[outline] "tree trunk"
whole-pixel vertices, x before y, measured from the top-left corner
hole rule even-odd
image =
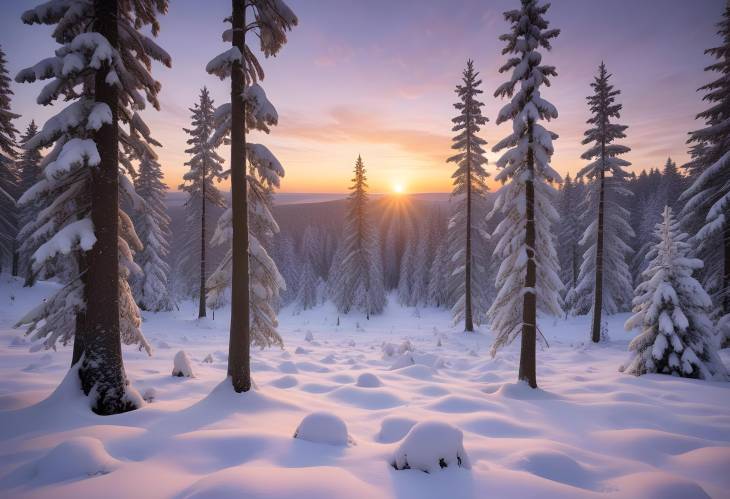
[[[724,259],[723,260],[722,292],[722,310],[723,314],[730,314],[730,221],[725,220],[725,226],[722,231]],[[727,218],[730,214],[726,214]]]
[[[520,381],[526,381],[533,388],[537,388],[536,373],[536,244],[535,209],[534,176],[534,157],[531,147],[528,151],[527,166],[530,178],[525,182],[526,192],[526,249],[528,258],[526,270],[525,287],[531,290],[525,292],[523,298],[523,318],[519,372],[518,376]],[[533,140],[532,122],[528,122],[528,134],[531,143]]]
[[[469,127],[471,122],[469,106],[467,104],[466,135],[467,187],[467,201],[466,234],[465,276],[465,331],[470,332],[474,331],[473,321],[472,300],[472,284],[471,280],[472,262],[472,244],[471,223],[472,216],[471,193],[471,155],[470,132]]]
[[[96,398],[92,408],[97,414],[106,415],[128,411],[137,408],[126,397],[127,382],[122,357],[119,322],[119,315],[118,198],[118,87],[105,83],[110,66],[106,63],[95,75],[95,100],[108,105],[112,113],[112,123],[103,125],[96,133],[95,141],[101,160],[99,165],[91,168],[92,187],[91,198],[91,216],[97,241],[87,255],[88,266],[85,289],[86,311],[83,346],[84,358],[79,372],[83,390],[87,395],[93,392]],[[95,16],[94,29],[107,39],[112,47],[118,47],[118,0],[94,0]]]
[[[206,317],[206,289],[205,285],[206,273],[206,197],[206,190],[207,174],[205,168],[205,161],[203,161],[202,171],[203,171],[202,185],[201,224],[201,239],[200,243],[201,247],[200,272],[199,295],[199,314],[198,318]]]
[[[601,163],[601,169],[599,189],[598,224],[597,230],[596,253],[595,265],[596,269],[595,282],[593,311],[592,332],[591,336],[594,343],[600,342],[601,334],[602,301],[603,295],[603,266],[604,228],[604,207],[605,185],[605,140],[602,138]]]
[[[228,374],[231,378],[234,390],[240,393],[251,389],[250,363],[249,254],[249,249],[246,156],[245,107],[243,95],[245,84],[242,62],[233,62],[231,74],[231,183],[233,240],[232,245],[232,266],[231,317],[229,343]],[[233,46],[237,47],[241,53],[245,54],[245,10],[244,1],[232,0],[232,10]]]
[[[18,276],[19,268],[19,254],[18,249],[17,236],[13,241],[13,250],[11,268],[11,274],[14,278]]]

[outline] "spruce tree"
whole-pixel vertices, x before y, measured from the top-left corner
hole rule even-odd
[[[208,90],[204,87],[200,93],[199,100],[191,110],[191,128],[183,130],[190,136],[186,141],[190,147],[184,151],[192,157],[184,164],[190,168],[183,176],[184,183],[178,187],[189,195],[186,206],[186,236],[180,263],[181,270],[190,276],[195,276],[195,281],[189,281],[186,292],[198,298],[198,318],[206,317],[206,282],[208,278],[207,252],[210,242],[207,230],[210,219],[210,206],[225,207],[225,202],[219,190],[215,187],[214,182],[220,182],[223,174],[223,158],[216,153],[216,144],[210,141],[215,132],[214,109]]]
[[[661,223],[656,225],[655,236],[656,243],[648,255],[650,263],[643,275],[643,282],[636,288],[634,301],[634,315],[625,323],[626,330],[639,329],[639,335],[630,342],[629,349],[632,353],[631,359],[619,370],[638,375],[656,373],[703,379],[727,379],[727,373],[723,363],[718,356],[713,324],[708,315],[712,305],[712,301],[699,282],[691,274],[703,265],[701,260],[688,257],[691,248],[687,241],[688,236],[680,231],[679,226],[669,207],[664,207]]]
[[[347,313],[354,309],[364,312],[369,320],[370,315],[382,313],[386,302],[377,235],[373,225],[369,208],[369,198],[367,192],[367,182],[365,166],[359,155],[355,165],[353,180],[347,206],[343,235],[341,259],[338,264],[336,273],[338,277],[333,291],[335,304],[340,312]]]
[[[0,274],[6,268],[12,267],[13,276],[17,274],[16,237],[18,229],[18,212],[15,201],[19,195],[19,186],[20,182],[15,163],[18,155],[16,147],[16,136],[18,132],[12,122],[20,116],[11,112],[11,97],[13,93],[10,87],[10,79],[7,72],[5,54],[0,46]]]
[[[268,132],[268,125],[277,123],[276,112],[265,97],[263,90],[257,83],[264,78],[263,69],[254,51],[247,44],[245,35],[254,36],[258,40],[260,52],[266,57],[276,55],[287,42],[286,33],[298,24],[298,19],[283,0],[232,0],[232,16],[226,19],[233,27],[223,32],[223,40],[231,42],[232,47],[209,62],[206,68],[207,72],[218,75],[222,79],[230,77],[231,85],[231,102],[220,108],[221,121],[218,136],[230,134],[231,152],[231,196],[232,200],[231,227],[232,250],[231,255],[231,319],[229,341],[228,375],[236,392],[247,392],[251,386],[250,366],[251,322],[250,295],[251,289],[249,255],[252,250],[248,217],[250,211],[248,195],[247,168],[249,149],[247,142],[247,133],[254,129]]]
[[[28,149],[23,147],[18,163],[19,185],[19,191],[21,195],[28,190],[43,177],[41,165],[42,155],[38,147]],[[33,284],[35,277],[31,267],[31,257],[36,248],[24,247],[21,239],[16,237],[16,246],[19,252],[19,263],[21,275],[25,276],[25,287]],[[35,220],[41,208],[40,204],[36,201],[18,207],[19,213],[19,231],[28,224]],[[24,147],[38,132],[37,126],[32,119],[19,143]]]
[[[630,166],[629,162],[618,157],[630,151],[628,147],[616,143],[617,139],[625,138],[626,126],[610,121],[620,118],[621,104],[616,103],[616,97],[621,93],[609,83],[610,76],[604,64],[600,64],[597,76],[591,84],[595,92],[587,98],[592,116],[586,122],[591,126],[584,134],[583,144],[591,146],[580,157],[591,162],[577,173],[579,177],[587,177],[589,181],[589,195],[586,201],[587,227],[580,244],[586,246],[575,293],[579,298],[576,308],[588,308],[580,303],[592,302],[592,319],[591,338],[594,343],[601,340],[602,312],[612,314],[629,307],[632,278],[625,258],[633,252],[626,241],[635,236],[628,222],[630,214],[624,207],[625,197],[631,194],[625,186],[626,173],[623,168]]]
[[[452,119],[454,125],[451,131],[458,132],[453,139],[452,149],[459,151],[456,155],[449,157],[446,162],[455,162],[458,166],[452,176],[454,187],[452,192],[453,208],[448,235],[453,265],[450,275],[450,290],[454,299],[452,310],[454,323],[464,320],[464,331],[474,332],[474,307],[485,307],[483,287],[487,283],[478,274],[476,267],[484,268],[484,262],[475,262],[475,254],[481,254],[488,238],[485,228],[486,218],[486,179],[488,175],[484,167],[487,161],[483,147],[487,142],[476,135],[488,120],[482,113],[483,103],[477,99],[481,92],[479,74],[474,69],[472,60],[467,60],[467,66],[462,75],[462,83],[455,86],[459,101],[454,105],[459,115]]]
[[[726,3],[722,19],[718,24],[718,33],[721,39],[720,45],[706,50],[716,61],[704,69],[709,72],[719,73],[718,78],[698,89],[705,93],[703,99],[711,106],[696,117],[704,121],[706,126],[690,133],[691,161],[685,168],[689,173],[691,185],[682,195],[681,199],[685,203],[681,215],[684,226],[691,235],[696,254],[705,264],[702,276],[703,284],[711,295],[718,315],[730,315],[730,3]]]
[[[320,300],[319,292],[321,288],[320,284],[321,278],[316,274],[314,262],[317,258],[316,239],[316,231],[313,226],[307,226],[304,231],[301,246],[301,271],[299,276],[298,289],[295,302],[298,310],[306,310],[314,307],[319,304]]]
[[[579,211],[578,207],[581,203],[581,194],[579,185],[567,174],[561,187],[559,199],[559,208],[560,220],[558,228],[558,240],[559,244],[558,253],[560,261],[561,277],[564,287],[563,303],[566,314],[574,312],[577,301],[579,297],[576,292],[581,261],[579,238],[580,230]]]
[[[166,0],[141,0],[133,3],[114,0],[95,0],[91,2],[54,2],[52,9],[45,3],[24,13],[22,19],[27,24],[55,25],[52,36],[60,46],[54,56],[20,72],[15,79],[19,82],[50,80],[39,95],[38,104],[47,105],[59,100],[70,102],[55,116],[48,120],[39,133],[23,146],[27,149],[54,146],[43,161],[43,178],[21,196],[20,204],[38,201],[46,207],[32,222],[24,227],[21,238],[37,248],[32,257],[34,270],[40,269],[54,259],[62,258],[75,275],[60,290],[20,320],[36,338],[45,338],[46,347],[74,339],[73,364],[77,364],[83,392],[91,397],[91,409],[100,414],[113,414],[133,409],[143,402],[128,385],[122,358],[121,343],[135,343],[149,351],[149,346],[139,330],[139,313],[127,283],[128,269],[136,269],[131,252],[142,248],[131,221],[120,208],[119,197],[134,197],[132,184],[120,170],[128,166],[120,157],[120,149],[140,147],[139,141],[149,139],[148,128],[136,111],[144,108],[147,101],[159,110],[157,95],[161,86],[148,73],[153,60],[170,66],[170,56],[139,29],[148,26],[155,37],[160,29],[157,17],[168,9]]]
[[[167,187],[162,180],[163,176],[156,153],[150,148],[145,148],[139,161],[138,174],[134,180],[135,190],[143,202],[133,217],[136,231],[144,248],[135,254],[135,260],[142,272],[132,276],[132,289],[140,309],[156,312],[173,310],[173,304],[169,293],[168,280],[170,269],[167,259],[170,252],[171,222],[165,203]]]
[[[555,190],[552,183],[561,181],[561,177],[549,164],[553,149],[552,142],[557,136],[543,127],[538,121],[557,118],[557,108],[540,96],[540,86],[549,84],[549,78],[557,75],[554,67],[543,64],[539,48],[551,50],[550,40],[559,35],[559,30],[550,28],[544,17],[550,4],[541,5],[535,0],[521,0],[521,9],[505,12],[504,17],[511,25],[511,31],[499,38],[507,44],[502,52],[513,55],[500,69],[500,73],[511,72],[511,78],[495,90],[495,97],[509,97],[511,101],[500,110],[496,124],[512,120],[512,133],[492,148],[496,152],[507,149],[497,162],[500,171],[495,179],[506,184],[500,190],[493,210],[505,215],[493,234],[499,239],[494,256],[502,261],[496,279],[497,296],[488,312],[492,330],[497,335],[491,354],[521,335],[519,379],[537,388],[536,369],[537,310],[554,315],[561,315],[559,291],[561,287],[553,226],[559,217],[553,205]]]

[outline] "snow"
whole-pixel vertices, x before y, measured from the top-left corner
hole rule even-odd
[[[336,415],[328,412],[321,411],[309,414],[305,416],[297,428],[294,434],[294,438],[316,443],[344,446],[348,445],[349,437],[347,427],[344,421]]]
[[[437,471],[444,468],[457,466],[470,469],[469,459],[463,446],[463,433],[457,428],[445,423],[436,421],[419,422],[413,426],[395,452],[393,462],[394,467],[399,470],[408,469],[415,469],[430,473]]]
[[[399,308],[393,295],[383,314],[366,319],[360,314],[339,314],[330,302],[302,312],[286,306],[278,315],[285,348],[252,349],[252,371],[258,390],[235,395],[225,377],[229,310],[223,307],[202,328],[196,318],[197,304],[183,301],[178,312],[143,313],[143,330],[152,345],[166,344],[171,348],[157,348],[151,357],[133,347],[124,347],[125,369],[132,385],[148,401],[140,410],[108,417],[94,415],[79,390],[77,373],[68,369],[73,347],[57,345],[58,350],[28,351],[33,344],[11,325],[59,287],[43,281],[31,289],[3,275],[0,283],[0,497],[153,497],[350,498],[539,497],[544,498],[725,497],[730,483],[727,472],[730,455],[730,383],[648,374],[638,377],[617,372],[635,335],[622,329],[627,313],[606,317],[610,341],[597,345],[586,343],[591,316],[543,320],[541,327],[551,348],[538,351],[538,391],[516,382],[519,342],[504,348],[494,360],[488,355],[493,336],[485,327],[470,335],[453,325],[448,310]],[[418,424],[430,422],[452,427],[436,436],[461,434],[471,468],[450,467],[429,472],[393,469],[395,454]],[[354,444],[329,445],[292,437],[307,416],[322,412],[339,419]],[[404,352],[415,364],[391,370],[397,355],[383,358],[382,344],[402,345],[408,341],[413,350]],[[197,377],[184,379],[169,376],[174,357],[183,348]],[[376,375],[383,386],[362,387],[357,380],[364,374]],[[730,364],[730,349],[720,353],[725,364]],[[327,425],[326,438],[336,433]]]
[[[172,376],[181,377],[187,377],[191,378],[195,376],[194,375],[192,365],[190,360],[184,350],[181,350],[176,353],[173,362]]]

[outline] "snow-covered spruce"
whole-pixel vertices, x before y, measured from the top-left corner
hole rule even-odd
[[[176,353],[176,354],[173,360],[172,376],[179,377],[195,377],[192,366],[191,362],[185,351],[181,350]]]
[[[293,436],[295,438],[312,442],[340,446],[346,446],[352,442],[345,423],[341,418],[331,413],[322,411],[318,411],[305,416],[297,428]]]
[[[580,214],[576,208],[582,204],[585,188],[585,184],[581,178],[574,181],[568,174],[561,187],[558,207],[560,218],[557,231],[558,235],[558,252],[560,263],[560,276],[564,286],[563,299],[563,304],[566,314],[573,312],[577,301],[580,297],[576,294],[581,261],[580,248]]]
[[[295,303],[298,310],[306,310],[315,307],[324,301],[324,282],[315,269],[315,264],[317,257],[317,235],[313,226],[307,226],[302,237],[301,249],[300,253],[301,257],[301,267],[297,289],[297,294],[295,299]]]
[[[346,313],[352,310],[358,310],[364,312],[369,320],[370,315],[382,312],[386,302],[378,239],[369,210],[369,198],[367,192],[367,180],[365,168],[362,159],[358,156],[355,166],[351,195],[349,195],[344,227],[341,258],[336,264],[333,298],[339,311]]]
[[[587,98],[592,116],[586,122],[591,126],[584,134],[583,144],[591,145],[580,157],[591,162],[578,172],[578,177],[586,177],[589,181],[584,213],[587,227],[580,242],[582,246],[586,247],[575,293],[577,299],[572,312],[578,315],[592,310],[593,318],[591,337],[594,342],[600,341],[602,311],[612,314],[629,308],[632,279],[626,259],[633,252],[628,243],[634,236],[628,220],[630,214],[624,206],[626,197],[632,194],[624,185],[627,174],[623,169],[631,164],[618,156],[630,151],[628,147],[616,143],[617,139],[624,138],[627,127],[610,121],[619,118],[623,106],[615,101],[620,92],[609,83],[610,75],[602,62],[597,75],[591,85],[595,92]]]
[[[69,343],[77,328],[84,331],[84,341],[74,342],[73,364],[82,359],[79,372],[84,392],[92,396],[91,405],[96,412],[110,414],[135,408],[138,401],[131,393],[124,370],[119,341],[150,351],[150,347],[140,330],[139,312],[127,282],[128,272],[140,270],[133,261],[132,251],[142,249],[131,220],[119,207],[117,192],[133,204],[137,198],[131,183],[124,173],[131,168],[126,155],[149,139],[149,129],[137,112],[148,103],[159,110],[157,96],[160,86],[148,72],[154,60],[170,66],[170,56],[139,29],[149,25],[154,37],[160,28],[156,17],[167,10],[167,1],[142,0],[137,2],[84,2],[52,1],[25,12],[21,17],[26,24],[54,25],[52,36],[60,46],[53,56],[19,72],[16,82],[49,81],[42,89],[37,100],[43,106],[58,101],[69,103],[46,122],[39,133],[23,145],[28,150],[52,146],[42,163],[43,177],[19,199],[20,204],[37,203],[44,207],[22,230],[19,237],[29,248],[36,247],[32,257],[34,272],[61,261],[70,276],[59,291],[27,314],[18,324],[28,325],[28,333],[43,340],[45,348],[53,348],[57,341]],[[93,217],[109,230],[103,233],[93,226]],[[114,302],[115,287],[119,305]],[[116,17],[117,23],[108,22]]]
[[[479,73],[474,70],[473,61],[469,60],[462,76],[462,83],[455,86],[459,101],[453,105],[459,114],[451,120],[454,124],[452,131],[457,132],[451,147],[460,152],[448,158],[447,162],[457,163],[457,167],[453,174],[452,211],[447,233],[450,262],[448,276],[448,289],[453,301],[452,312],[455,325],[463,320],[465,331],[474,331],[474,324],[484,323],[486,316],[489,285],[486,276],[489,262],[484,259],[489,256],[485,250],[489,239],[486,227],[488,210],[486,200],[487,187],[486,182],[488,175],[484,167],[487,161],[483,147],[487,142],[478,136],[480,129],[488,120],[482,113],[483,103],[477,99],[481,93]]]
[[[28,190],[42,178],[43,173],[41,167],[42,156],[39,148],[23,148],[18,163],[18,174],[20,179],[19,192],[23,193]],[[35,279],[31,266],[31,258],[36,248],[22,245],[22,241],[17,241],[16,246],[19,252],[18,259],[20,275],[25,277],[26,286],[31,285]],[[42,207],[37,200],[19,206],[19,229],[35,220]],[[24,134],[20,139],[20,144],[24,146],[28,142],[39,132],[35,121],[31,120]]]
[[[276,331],[277,321],[275,308],[279,292],[285,284],[265,246],[279,229],[269,209],[273,189],[279,185],[279,179],[284,173],[280,163],[264,145],[247,142],[248,131],[257,130],[268,134],[270,126],[278,123],[278,115],[257,82],[265,77],[255,52],[246,44],[246,39],[258,39],[259,51],[266,57],[276,55],[287,41],[286,33],[298,24],[298,19],[283,0],[247,0],[243,2],[232,2],[232,14],[226,20],[233,27],[223,33],[223,40],[231,43],[231,48],[208,63],[206,71],[223,79],[230,78],[232,101],[217,109],[218,127],[212,141],[231,140],[231,210],[224,220],[230,221],[226,230],[232,248],[211,279],[213,286],[223,289],[226,280],[231,283],[231,313],[228,370],[234,390],[238,393],[248,391],[251,387],[249,344],[253,343],[261,345],[281,344],[281,339]],[[248,219],[253,214],[257,219],[250,224]]]
[[[280,186],[280,178],[284,176],[284,169],[272,153],[263,145],[248,143],[248,207],[249,249],[248,253],[250,284],[250,343],[261,348],[276,345],[281,346],[283,342],[277,331],[278,324],[276,307],[279,301],[279,293],[286,285],[267,249],[279,229],[271,211],[273,190]],[[207,281],[208,291],[208,306],[215,308],[228,301],[226,294],[231,282],[233,250],[229,249],[222,261]],[[233,234],[232,229],[232,211],[230,207],[222,215],[218,221],[211,244],[231,246]],[[255,122],[247,121],[249,125]]]
[[[705,94],[703,99],[711,105],[708,109],[698,114],[697,118],[705,121],[705,128],[691,132],[689,141],[694,144],[690,152],[691,160],[685,167],[693,183],[682,195],[682,200],[686,202],[681,213],[684,228],[690,233],[696,253],[706,264],[700,276],[705,288],[712,296],[717,315],[730,315],[730,215],[730,122],[728,110],[730,99],[730,17],[730,3],[726,3],[722,20],[718,24],[718,32],[722,41],[720,45],[704,51],[717,60],[705,70],[719,72],[718,78],[700,88]]]
[[[18,230],[18,212],[15,201],[20,194],[20,181],[16,167],[16,160],[18,155],[16,147],[16,136],[18,132],[12,121],[20,116],[11,112],[11,98],[10,79],[7,72],[5,54],[0,46],[0,273],[12,267],[13,274],[17,273],[16,235]]]
[[[428,473],[432,473],[448,467],[459,467],[467,469],[471,467],[469,459],[463,445],[463,433],[457,428],[445,423],[435,421],[419,422],[413,426],[395,451],[392,462],[393,467],[399,470],[410,469],[416,469]]]
[[[142,202],[140,207],[135,213],[133,219],[137,233],[143,245],[143,249],[135,254],[135,260],[143,272],[131,276],[132,288],[138,304],[141,309],[155,312],[172,310],[173,306],[168,285],[168,277],[170,270],[167,260],[170,250],[170,221],[165,204],[165,198],[167,187],[163,182],[161,168],[156,154],[150,147],[146,147],[139,160],[138,174],[134,180],[135,189]]]
[[[560,30],[548,28],[549,24],[543,17],[550,4],[541,5],[535,0],[523,0],[521,9],[505,12],[504,17],[512,26],[511,32],[500,37],[506,44],[503,53],[514,55],[499,69],[502,73],[511,72],[511,78],[495,90],[495,96],[510,98],[510,102],[500,110],[496,124],[512,120],[512,133],[492,148],[496,152],[507,149],[496,163],[501,170],[495,179],[506,184],[499,190],[493,212],[502,212],[503,218],[493,234],[498,240],[494,257],[502,260],[496,278],[497,295],[488,312],[491,329],[496,335],[492,354],[521,335],[522,345],[519,376],[533,387],[537,386],[535,368],[536,357],[537,311],[552,315],[561,315],[560,294],[562,284],[558,275],[558,264],[553,227],[559,217],[553,205],[555,190],[551,183],[561,182],[561,177],[549,164],[553,151],[552,141],[558,136],[543,127],[538,121],[557,118],[557,108],[540,96],[540,86],[549,84],[549,77],[556,75],[555,67],[541,64],[542,56],[538,48],[551,49],[550,40],[558,36]]]
[[[708,314],[712,304],[710,298],[699,282],[692,277],[693,271],[702,268],[702,261],[687,256],[690,250],[686,234],[682,233],[669,207],[665,207],[662,222],[656,226],[655,236],[658,241],[648,255],[650,262],[647,270],[643,273],[644,281],[636,288],[634,301],[634,314],[625,324],[626,330],[639,329],[640,333],[629,345],[633,357],[619,370],[637,375],[656,373],[703,379],[727,379],[727,372],[717,353],[717,347],[712,324]]]
[[[190,159],[184,164],[190,168],[183,176],[183,183],[178,187],[189,195],[185,205],[186,225],[186,233],[182,249],[177,264],[179,273],[187,277],[182,287],[184,295],[197,297],[199,308],[198,317],[206,317],[206,281],[209,276],[206,256],[208,247],[212,242],[206,232],[210,219],[209,211],[212,206],[225,207],[224,197],[213,183],[223,178],[223,158],[217,154],[216,149],[218,144],[210,141],[216,130],[213,102],[208,91],[204,86],[200,93],[199,100],[191,110],[191,127],[183,129],[190,137],[186,140],[189,147],[185,152],[190,155]]]

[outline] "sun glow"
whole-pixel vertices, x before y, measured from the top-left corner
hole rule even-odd
[[[402,194],[405,192],[405,188],[403,184],[401,183],[395,183],[392,188],[394,193],[400,195],[398,194]]]

